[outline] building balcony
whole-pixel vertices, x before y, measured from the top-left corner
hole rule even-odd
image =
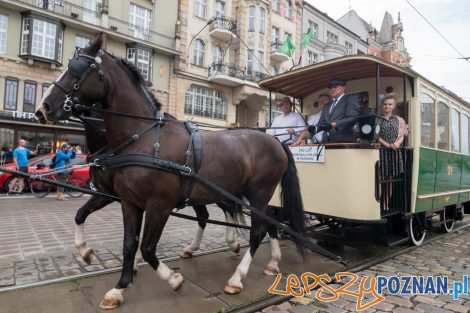
[[[331,42],[327,42],[324,49],[325,59],[326,60],[327,60],[344,56],[348,53],[345,47],[337,43]]]
[[[256,83],[259,81],[268,77],[268,75],[262,72],[254,71],[250,72],[248,70],[245,76],[245,80]]]
[[[104,12],[99,4],[92,10],[79,6],[70,2],[59,0],[40,1],[36,0],[6,0],[2,2],[10,8],[21,12],[29,9],[33,11],[60,18],[65,24],[85,26],[87,24],[96,29],[115,33],[118,36],[123,36],[130,37],[126,40],[138,39],[145,41],[148,45],[169,53],[174,53],[176,42],[174,38],[154,31],[148,27],[144,27],[131,24],[113,17],[103,18]]]
[[[280,52],[280,48],[283,44],[279,42],[273,42],[271,46],[271,59],[275,62],[281,63],[289,60],[290,58],[289,56],[284,53]]]
[[[245,76],[245,69],[238,67],[233,64],[223,63],[219,62],[217,63],[212,63],[208,70],[208,80],[212,82],[220,84],[226,86],[233,87],[238,86],[244,84]]]
[[[229,41],[234,34],[236,30],[236,21],[226,17],[222,16],[218,16],[213,18],[209,28],[209,35],[214,38],[218,40],[225,41]]]

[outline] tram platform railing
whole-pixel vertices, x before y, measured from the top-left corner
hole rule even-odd
[[[405,213],[410,211],[411,201],[411,183],[412,161],[412,150],[405,148],[398,149],[380,148],[380,158],[376,165],[376,190],[375,192],[377,201],[380,201],[381,216],[384,217],[398,213]]]

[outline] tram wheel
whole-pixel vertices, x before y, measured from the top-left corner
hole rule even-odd
[[[445,218],[452,216],[448,211],[449,209],[447,208],[440,212],[440,221],[445,223],[441,224],[441,230],[446,233],[450,233],[453,229],[455,224],[455,220],[453,218],[451,221],[443,222],[447,219]]]
[[[421,245],[423,242],[426,234],[426,230],[424,228],[424,221],[420,221],[420,216],[418,214],[412,215],[409,220],[409,229],[408,229],[412,243],[417,246]]]

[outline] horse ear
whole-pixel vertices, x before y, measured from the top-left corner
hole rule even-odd
[[[87,53],[93,55],[97,53],[102,47],[104,43],[104,38],[105,36],[103,32],[100,32],[96,37],[85,49]]]

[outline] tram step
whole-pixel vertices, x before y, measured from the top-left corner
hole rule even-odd
[[[386,239],[386,244],[391,247],[394,246],[396,246],[400,244],[405,243],[410,240],[409,239],[408,236],[404,236],[394,235],[389,234]]]

